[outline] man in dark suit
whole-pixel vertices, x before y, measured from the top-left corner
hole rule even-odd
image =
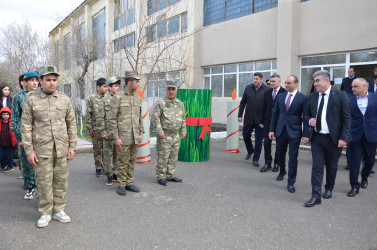
[[[369,82],[369,87],[368,92],[376,92],[377,85],[376,81],[377,77],[377,67],[374,67],[373,76],[370,76],[367,80],[368,84]]]
[[[305,203],[305,206],[310,207],[321,203],[322,187],[324,164],[326,161],[326,183],[323,198],[327,199],[331,198],[333,189],[335,184],[336,175],[338,167],[338,162],[342,149],[350,139],[350,130],[351,118],[349,104],[349,98],[345,92],[336,90],[330,86],[330,73],[325,70],[321,70],[314,73],[313,75],[316,92],[312,93],[309,97],[307,109],[305,116],[305,122],[311,126],[310,132],[312,159],[313,163],[312,168],[311,182],[312,186],[312,197],[309,201]],[[304,143],[308,142],[305,139]]]
[[[270,78],[270,89],[264,93],[264,101],[262,109],[260,124],[259,126],[264,129],[264,150],[265,164],[260,170],[260,172],[265,172],[271,169],[272,160],[271,149],[272,140],[270,140],[268,136],[272,113],[275,103],[277,95],[278,95],[283,93],[287,91],[281,86],[281,77],[277,74],[273,74]],[[278,150],[276,150],[275,153],[274,166],[271,172],[277,172],[279,169],[278,154]]]
[[[241,100],[240,105],[238,117],[238,121],[242,122],[242,117],[245,109],[244,121],[243,126],[243,138],[248,152],[245,159],[248,161],[253,153],[253,165],[258,168],[259,164],[258,163],[261,151],[262,146],[263,134],[263,128],[259,127],[260,121],[260,117],[264,100],[264,93],[271,88],[263,84],[263,76],[260,72],[255,72],[253,78],[254,83],[247,86],[246,87]],[[253,146],[251,139],[251,134],[255,128],[255,149]]]
[[[352,120],[350,133],[351,133],[350,151],[351,153],[350,178],[351,189],[348,193],[348,197],[352,197],[359,193],[359,188],[367,188],[368,184],[368,177],[374,164],[377,144],[377,95],[374,93],[368,93],[368,82],[362,78],[357,78],[352,82],[352,87],[354,95],[350,99],[350,107]],[[361,173],[361,185],[358,180],[360,165],[363,155],[365,163]]]
[[[297,76],[291,75],[285,81],[285,85],[287,92],[278,96],[272,115],[270,128],[269,139],[272,140],[276,135],[277,139],[278,156],[280,165],[280,172],[276,179],[277,181],[281,181],[286,173],[285,164],[285,158],[288,146],[289,145],[288,179],[288,183],[287,188],[290,193],[294,193],[295,191],[294,184],[296,180],[297,170],[297,161],[300,143],[302,135],[306,140],[308,139],[309,127],[307,123],[303,125],[303,121],[307,103],[307,96],[297,91],[297,88],[299,84]]]
[[[355,71],[353,67],[350,67],[348,70],[348,77],[344,78],[343,78],[340,90],[342,90],[346,91],[348,95],[351,94],[353,94],[352,89],[352,83],[354,79],[356,79],[355,75]]]

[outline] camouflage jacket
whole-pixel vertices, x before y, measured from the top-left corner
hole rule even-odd
[[[77,140],[77,130],[74,109],[68,96],[61,92],[57,91],[51,95],[47,95],[40,89],[30,92],[25,99],[21,124],[21,128],[25,151],[27,155],[34,153],[39,157],[52,157],[54,145],[56,146],[57,157],[62,157],[67,155],[68,149],[76,150]]]
[[[99,131],[99,129],[97,127],[97,123],[96,119],[98,115],[98,110],[100,110],[103,105],[102,99],[104,96],[98,93],[91,95],[87,101],[86,108],[87,108],[86,117],[86,123],[88,132],[93,131]]]
[[[177,134],[181,128],[181,134],[186,134],[186,127],[185,118],[186,112],[183,103],[179,100],[175,98],[172,100],[166,97],[159,100],[155,104],[151,121],[152,127],[157,132],[155,133],[160,134],[163,132],[166,134]]]
[[[15,96],[13,100],[12,115],[12,125],[11,129],[12,129],[15,135],[17,142],[18,142],[22,141],[21,130],[21,120],[24,103],[25,98],[28,92],[29,91],[21,91]]]
[[[110,102],[112,97],[113,96],[108,93],[106,93],[104,97],[100,100],[102,100],[102,104],[98,109],[96,121],[96,129],[101,132],[101,136],[108,135],[109,135],[109,133],[107,123],[107,117],[109,116],[110,108]]]
[[[130,93],[126,90],[121,90],[115,95],[111,98],[109,114],[107,120],[107,127],[109,131],[109,135],[112,139],[116,140],[121,139],[123,145],[139,144],[138,137],[144,133],[144,129],[142,121],[141,104],[141,97],[135,91]]]

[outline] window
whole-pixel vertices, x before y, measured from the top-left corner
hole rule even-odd
[[[181,76],[179,71],[173,71],[175,72],[170,72],[158,73],[152,74],[148,82],[147,89],[147,97],[154,98],[154,97],[161,98],[165,96],[166,94],[166,80],[173,80],[177,82],[178,89],[180,87],[181,83]]]
[[[154,41],[158,38],[160,38],[165,37],[165,36],[187,31],[187,13],[183,13],[183,14],[173,17],[167,20],[162,21],[154,25],[147,28],[147,42],[149,43]]]
[[[94,48],[94,52],[96,59],[102,59],[104,56],[105,52],[106,51],[102,49],[106,47],[106,24],[105,9],[104,9],[97,15],[93,17],[93,38],[95,46]]]
[[[135,46],[135,34],[134,32],[119,38],[115,40],[114,41],[114,52],[116,53],[124,49],[124,45],[126,48],[130,48]]]
[[[204,0],[204,26],[206,26],[230,20],[248,15],[276,7],[278,4],[278,0]]]
[[[54,63],[57,68],[58,72],[59,70],[59,64],[60,58],[59,45],[59,41],[58,41],[54,43]]]
[[[179,2],[181,0],[148,0],[147,7],[147,14],[150,15],[156,12],[166,8],[169,6],[171,6],[174,4]]]
[[[301,0],[301,2],[306,2],[311,0]]]
[[[69,97],[71,97],[71,84],[64,84],[64,93]]]
[[[70,69],[71,67],[71,57],[72,53],[71,48],[71,34],[69,34],[65,37],[64,38],[64,69]]]
[[[84,23],[77,28],[76,32],[77,36],[76,34],[77,42],[76,40],[77,58],[77,63],[80,67],[81,66],[84,64],[85,46],[85,32],[86,32]]]
[[[253,75],[255,72],[259,72],[263,74],[265,83],[268,80],[272,74],[276,72],[276,61],[274,60],[272,61],[265,61],[251,62],[236,64],[232,64],[217,66],[208,67],[204,68],[204,76],[203,89],[212,89],[212,97],[231,97],[234,89],[237,89],[238,97],[242,97],[245,87],[253,82]]]
[[[134,1],[136,0],[115,0],[115,9],[114,17],[115,15],[114,22],[114,31],[116,31],[120,29],[125,27],[127,25],[134,23],[134,15],[135,11],[134,6]]]

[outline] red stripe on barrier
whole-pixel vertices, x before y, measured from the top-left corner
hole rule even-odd
[[[149,111],[149,104],[148,107],[147,111],[143,117],[141,118],[144,119],[146,117]]]
[[[149,141],[143,144],[137,146],[139,147],[141,147],[145,146],[151,142]]]
[[[142,157],[137,157],[136,160],[144,159],[150,157],[150,153],[149,155]]]
[[[239,104],[237,107],[230,112],[227,116],[228,117],[241,106]]]
[[[150,162],[152,160],[147,160],[149,161],[139,162],[135,162],[138,164],[145,164]]]
[[[240,153],[239,148],[236,149],[226,150],[228,152],[235,153],[239,153],[239,151]]]
[[[232,133],[225,138],[227,138],[239,132],[239,128],[238,130]]]

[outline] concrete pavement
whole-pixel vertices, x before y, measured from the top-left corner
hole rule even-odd
[[[18,172],[0,174],[0,249],[197,249],[377,249],[377,185],[376,176],[371,175],[368,188],[353,198],[346,197],[350,187],[348,180],[348,171],[344,170],[345,156],[341,157],[336,185],[331,199],[322,201],[321,205],[306,209],[303,204],[311,197],[310,175],[311,167],[311,151],[300,150],[296,193],[292,194],[286,190],[286,178],[281,182],[275,181],[277,174],[272,172],[262,173],[248,161],[244,160],[245,152],[244,143],[240,141],[240,154],[225,153],[225,140],[211,141],[211,158],[209,162],[193,163],[178,162],[177,176],[183,179],[183,183],[168,183],[167,187],[157,185],[155,177],[155,148],[152,148],[152,163],[145,165],[137,165],[135,171],[135,183],[143,192],[136,194],[128,192],[124,198],[116,194],[117,185],[105,186],[106,177],[95,178],[94,173],[94,163],[92,154],[77,155],[71,164],[66,212],[71,216],[72,222],[68,224],[62,224],[52,220],[47,228],[38,229],[35,225],[39,215],[37,211],[37,200],[27,201],[23,200],[22,182],[16,179]],[[264,164],[262,157],[259,163]]]

